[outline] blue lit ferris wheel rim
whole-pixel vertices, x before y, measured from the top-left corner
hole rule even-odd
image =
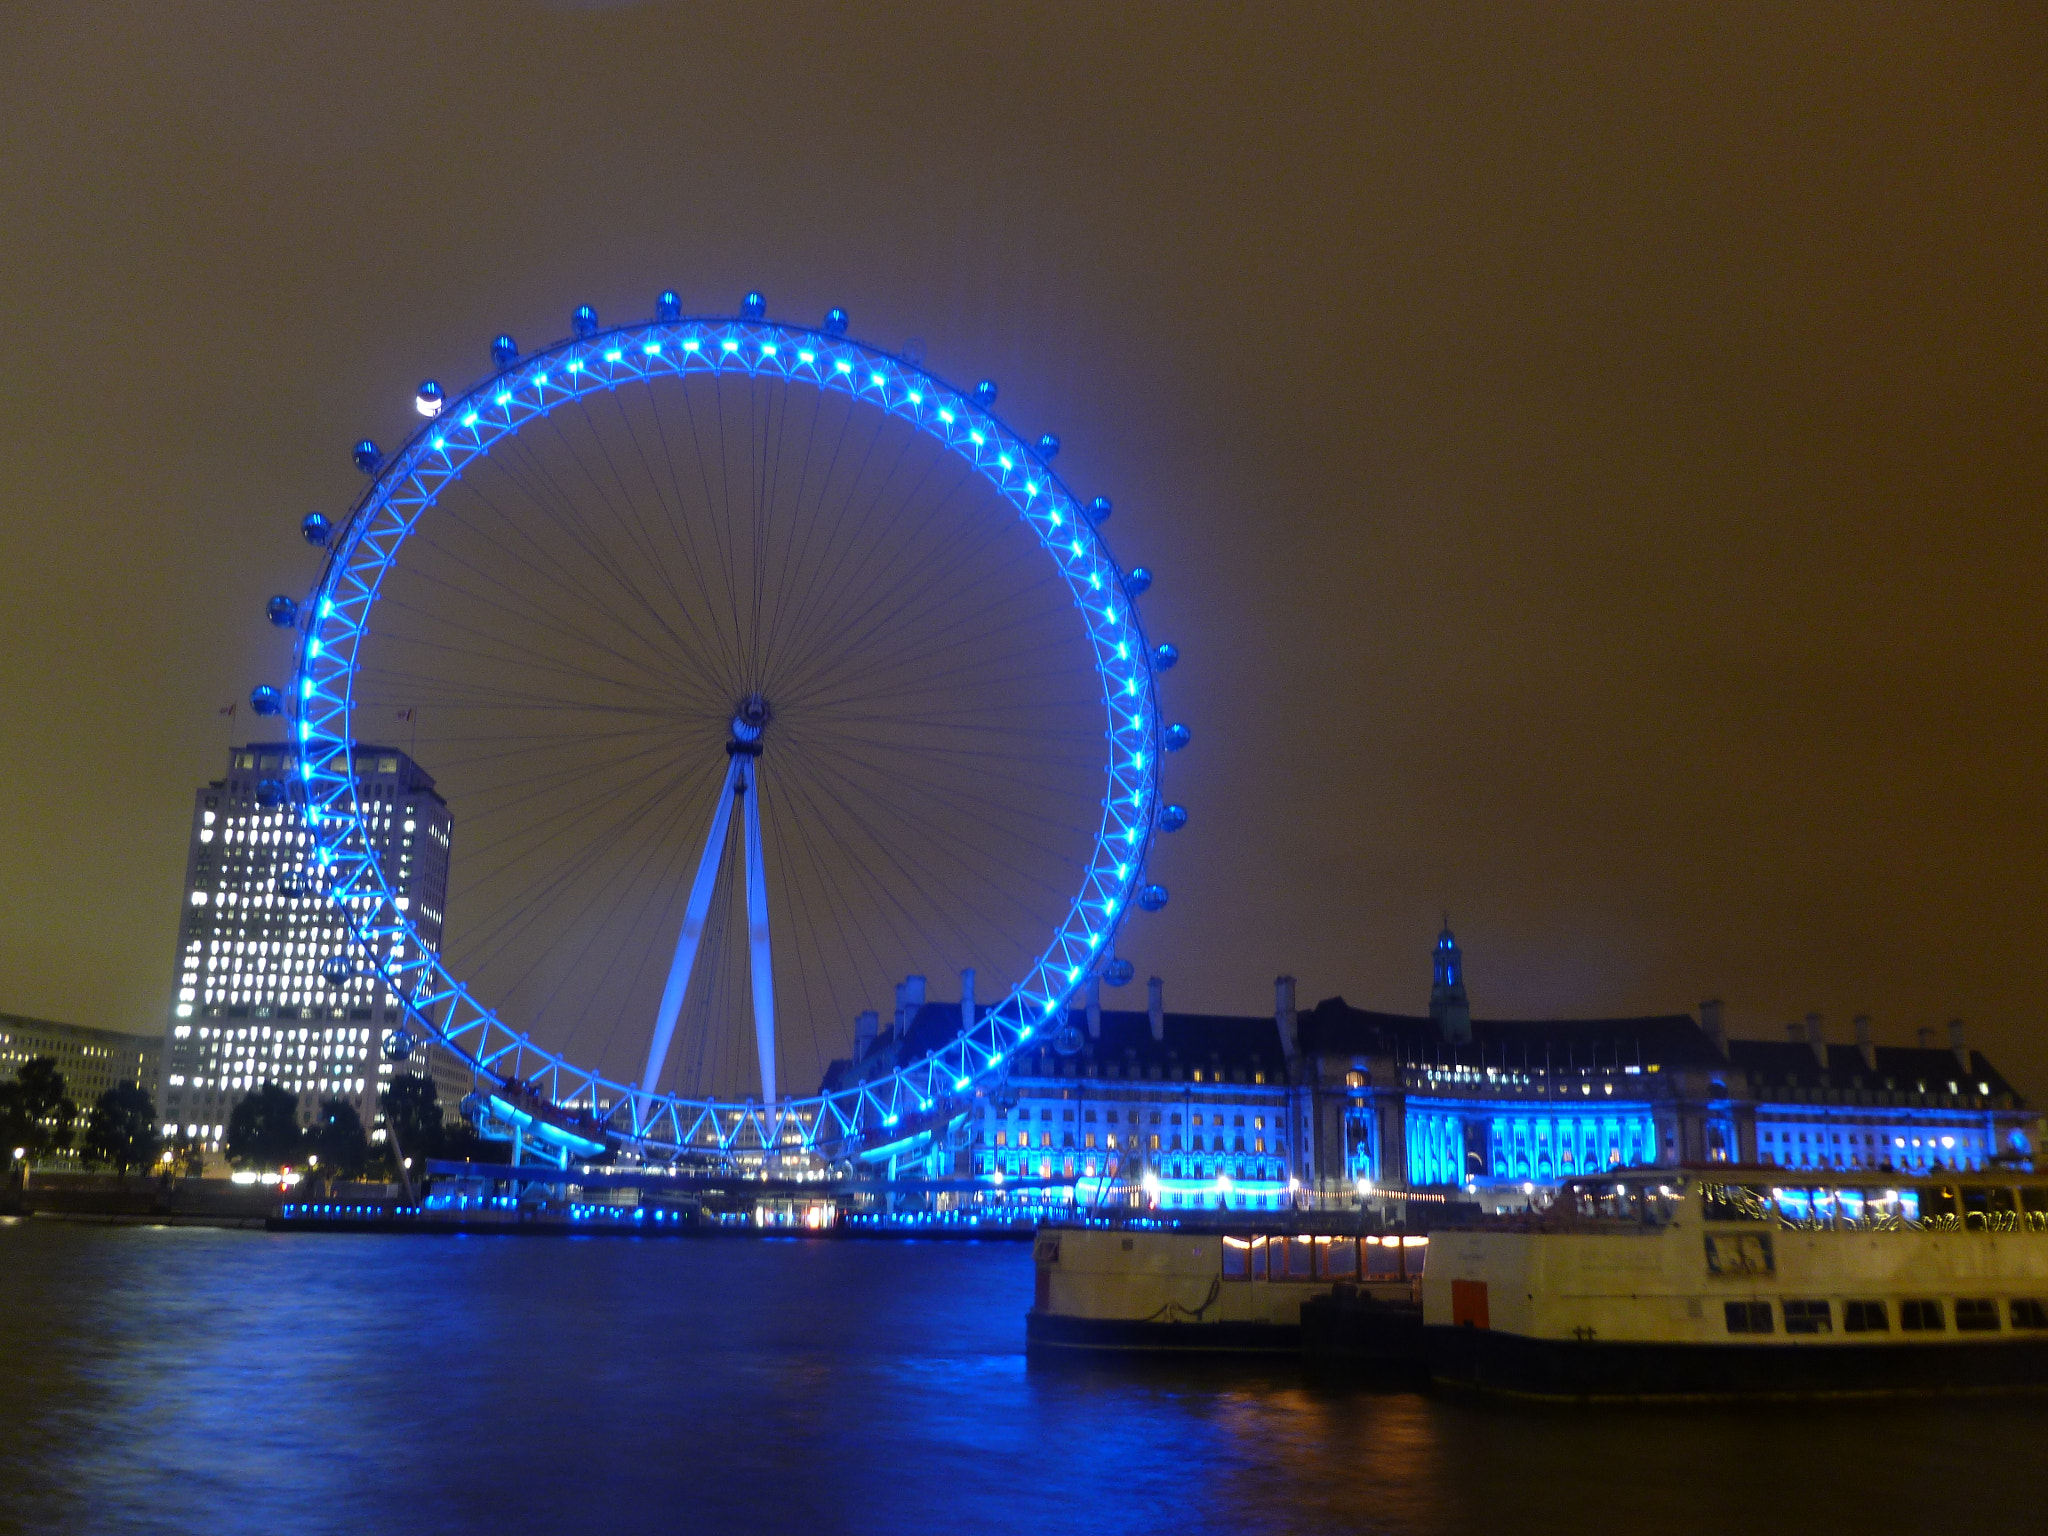
[[[1161,740],[1153,657],[1121,573],[1098,528],[1042,455],[973,398],[898,357],[834,334],[759,320],[684,317],[577,336],[528,356],[451,401],[381,467],[335,539],[303,628],[291,696],[306,812],[321,877],[372,969],[434,1037],[490,1075],[536,1083],[556,1104],[611,1099],[610,1132],[654,1148],[682,1151],[826,1149],[894,1134],[999,1067],[1010,1054],[1045,1031],[1113,937],[1141,881],[1153,829]],[[1107,723],[1104,809],[1080,890],[1043,952],[996,1007],[941,1050],[888,1076],[831,1094],[778,1101],[772,1116],[753,1103],[659,1095],[575,1066],[503,1022],[422,944],[413,918],[369,845],[354,769],[354,672],[383,583],[415,525],[466,467],[556,408],[600,391],[700,375],[777,379],[843,395],[913,426],[970,466],[1020,516],[1071,591],[1090,639]]]

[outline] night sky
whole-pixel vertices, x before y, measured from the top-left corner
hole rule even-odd
[[[261,601],[317,575],[296,521],[359,493],[348,444],[401,437],[419,378],[473,379],[494,331],[553,340],[577,302],[624,320],[672,285],[694,311],[730,311],[751,286],[803,323],[842,303],[864,339],[922,345],[941,376],[998,379],[1014,427],[1059,433],[1075,491],[1115,497],[1114,549],[1158,572],[1146,624],[1183,652],[1163,696],[1197,734],[1167,780],[1193,819],[1154,862],[1174,904],[1133,926],[1125,950],[1177,1008],[1264,1011],[1276,972],[1365,1006],[1420,1011],[1439,915],[1451,913],[1481,1016],[1668,1012],[1724,995],[1735,1033],[1771,1035],[1816,1008],[1841,1040],[1859,1010],[1894,1044],[1958,1015],[2023,1088],[2048,1093],[2044,755],[2044,408],[2048,408],[2048,14],[2037,7],[1429,7],[90,6],[0,11],[0,293],[8,321],[0,407],[0,1009],[154,1034],[167,1007],[191,794],[254,723],[215,712],[289,665]]]

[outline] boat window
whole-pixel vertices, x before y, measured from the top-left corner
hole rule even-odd
[[[1392,1280],[1402,1276],[1402,1258],[1398,1237],[1369,1237],[1364,1240],[1364,1251],[1366,1278],[1376,1280]]]
[[[1869,1205],[1865,1190],[1843,1188],[1831,1191],[1836,1210],[1838,1226],[1846,1230],[1870,1230]]]
[[[1900,1303],[1900,1326],[1903,1331],[1945,1331],[1945,1326],[1942,1303],[1938,1300],[1905,1300]]]
[[[1844,1302],[1843,1329],[1844,1333],[1889,1332],[1889,1319],[1886,1304],[1882,1301],[1852,1301]]]
[[[1726,1327],[1729,1333],[1768,1334],[1774,1332],[1772,1310],[1769,1302],[1730,1301],[1725,1304]]]
[[[1249,1239],[1226,1235],[1222,1240],[1222,1277],[1227,1280],[1249,1280],[1252,1276],[1252,1243]]]
[[[2010,1304],[2010,1320],[2012,1328],[2031,1330],[2048,1330],[2048,1305],[2038,1299],[2013,1299]]]
[[[1824,1299],[1804,1300],[1787,1299],[1782,1303],[1785,1319],[1785,1331],[1789,1334],[1820,1334],[1832,1332],[1832,1312],[1830,1302]]]
[[[1297,1236],[1273,1239],[1270,1249],[1273,1278],[1300,1281],[1314,1279],[1314,1241],[1312,1237]]]
[[[1964,1186],[1960,1193],[1965,1228],[1974,1231],[2011,1232],[2019,1230],[2018,1214],[2013,1190],[2000,1186]]]
[[[1958,1331],[2000,1331],[1999,1310],[1996,1301],[1991,1299],[1958,1299],[1955,1304],[1955,1326]]]
[[[1918,1192],[1918,1225],[1926,1230],[1960,1230],[1962,1224],[1957,1202],[1956,1190],[1951,1186],[1922,1187]]]
[[[1732,1221],[1764,1221],[1770,1217],[1770,1205],[1765,1190],[1759,1186],[1752,1185],[1703,1182],[1700,1188],[1703,1218],[1707,1220]]]
[[[1406,1275],[1411,1278],[1422,1277],[1426,1267],[1430,1239],[1426,1236],[1409,1236],[1402,1239],[1402,1259]]]
[[[1334,1280],[1356,1278],[1358,1271],[1358,1246],[1355,1239],[1347,1237],[1317,1237],[1317,1271],[1321,1277]]]
[[[2048,1231],[2048,1187],[2028,1186],[2018,1190],[2020,1204],[2026,1230],[2038,1232]]]
[[[1824,1213],[1832,1209],[1830,1201],[1815,1199],[1826,1192],[1798,1187],[1776,1187],[1772,1192],[1775,1199],[1781,1226],[1798,1230],[1820,1230],[1832,1228],[1831,1218]]]

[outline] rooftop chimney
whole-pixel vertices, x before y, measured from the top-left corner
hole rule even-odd
[[[1295,978],[1283,974],[1275,979],[1275,1018],[1285,1057],[1291,1062],[1300,1056]]]
[[[960,976],[962,1032],[971,1032],[977,1021],[976,984],[976,972],[973,967],[962,968]]]
[[[855,1038],[855,1060],[860,1060],[873,1048],[878,1030],[878,1013],[874,1010],[864,1010],[857,1016]]]
[[[899,982],[894,989],[895,1002],[894,1015],[894,1028],[897,1038],[900,1039],[904,1031],[906,1023],[906,984]]]
[[[1088,1034],[1091,1039],[1099,1039],[1101,1034],[1101,982],[1099,974],[1091,974],[1088,980],[1086,994],[1086,1013]]]
[[[1718,1054],[1725,1056],[1727,1052],[1722,1000],[1715,998],[1702,1001],[1699,1006],[1700,1026],[1709,1043]]]
[[[1148,979],[1148,1012],[1152,1037],[1156,1041],[1164,1041],[1163,982],[1159,976],[1153,976]]]
[[[914,1017],[916,1012],[923,1007],[926,1001],[926,979],[922,974],[907,975],[903,984],[906,1008],[909,1014]]]
[[[1929,1027],[1921,1027],[1916,1030],[1916,1039],[1918,1047],[1922,1049],[1933,1049],[1935,1044],[1935,1035],[1933,1029]]]
[[[1856,1045],[1866,1070],[1874,1073],[1876,1069],[1876,1060],[1871,1017],[1866,1014],[1856,1014],[1853,1021]]]
[[[1801,1043],[1805,1038],[1805,1030],[1802,1022],[1794,1021],[1787,1024],[1788,1040],[1794,1043]]]
[[[1965,1042],[1963,1021],[1959,1019],[1950,1020],[1948,1027],[1950,1048],[1954,1054],[1962,1072],[1966,1074],[1971,1071],[1971,1056]]]
[[[1806,1014],[1805,1023],[1806,1038],[1821,1069],[1825,1071],[1829,1063],[1823,1028],[1823,1016],[1817,1012]]]

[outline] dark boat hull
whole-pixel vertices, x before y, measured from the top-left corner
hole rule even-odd
[[[1077,1353],[1149,1353],[1231,1355],[1299,1355],[1301,1331],[1297,1326],[1252,1322],[1151,1322],[1070,1317],[1033,1310],[1026,1313],[1026,1343],[1028,1352],[1040,1354]]]
[[[1431,1378],[1441,1386],[1533,1398],[1579,1401],[1708,1400],[1748,1398],[1870,1397],[2037,1390],[2048,1388],[2048,1338],[1975,1342],[1776,1344],[1675,1344],[1537,1339],[1485,1329],[1434,1326],[1424,1330],[1424,1349]]]

